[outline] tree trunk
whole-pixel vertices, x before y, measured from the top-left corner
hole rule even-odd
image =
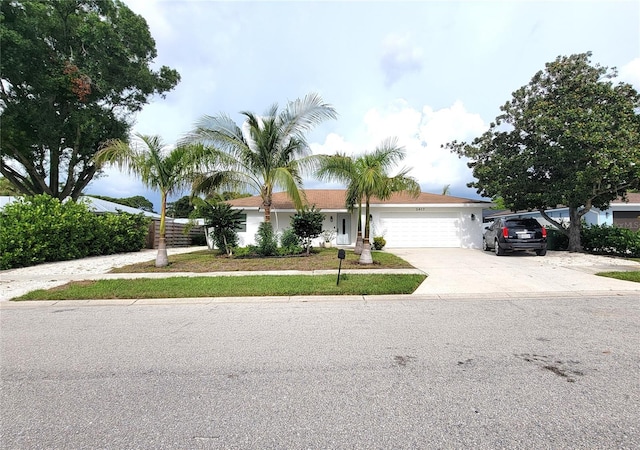
[[[355,246],[354,253],[358,255],[361,255],[363,247],[362,226],[362,217],[361,204],[359,201],[358,206],[358,210],[357,233],[357,237]]]
[[[583,250],[581,243],[581,217],[582,217],[579,213],[578,208],[574,207],[569,207],[569,214],[570,218],[569,229],[569,237],[568,252],[582,252]]]
[[[166,192],[161,192],[161,213],[159,231],[159,240],[158,251],[156,259],[156,267],[166,267],[168,264],[168,258],[166,246],[166,226],[165,222],[166,210],[166,201],[167,197]]]
[[[371,246],[368,238],[365,237],[364,241],[363,242],[362,252],[360,256],[359,263],[360,264],[373,264],[373,262],[371,250]]]
[[[166,245],[166,241],[164,235],[159,238],[158,250],[155,263],[155,267],[166,267],[168,264],[168,257]]]
[[[354,253],[358,255],[362,255],[363,245],[363,239],[361,230],[359,230],[357,234],[356,245],[355,243]]]
[[[49,151],[49,187],[51,191],[53,197],[62,200],[60,197],[59,186],[59,156],[60,158],[59,150],[55,147],[52,146]]]
[[[264,221],[268,223],[272,222],[271,221],[270,219],[271,215],[271,210],[270,205],[263,204],[264,210]]]
[[[371,251],[371,247],[369,239],[369,225],[370,227],[369,213],[370,209],[369,204],[369,199],[367,198],[365,210],[365,231],[362,252],[360,256],[359,263],[362,264],[372,264],[373,262]]]

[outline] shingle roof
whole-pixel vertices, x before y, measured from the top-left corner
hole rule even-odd
[[[627,198],[628,202],[629,203],[640,204],[640,193],[627,193]],[[619,198],[615,200],[611,203],[627,203],[621,199]]]
[[[464,198],[422,192],[418,197],[414,198],[406,193],[396,193],[388,200],[382,201],[376,198],[371,198],[370,205],[405,205],[428,204],[467,204],[472,203],[489,204],[489,202]],[[319,209],[325,210],[336,209],[345,209],[345,202],[346,190],[335,190],[323,189],[311,190],[305,190],[308,205],[314,205]],[[291,201],[285,192],[273,193],[272,200],[272,208],[283,210],[291,210],[295,209]],[[262,207],[262,200],[260,196],[253,196],[226,201],[227,203],[235,207]]]

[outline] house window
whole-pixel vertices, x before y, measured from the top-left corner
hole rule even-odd
[[[241,219],[240,226],[237,230],[236,228],[236,232],[246,232],[247,230],[247,215],[245,214],[241,214],[240,217]]]

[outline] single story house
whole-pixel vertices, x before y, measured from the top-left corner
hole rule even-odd
[[[602,210],[597,208],[593,208],[583,216],[583,220],[590,225],[614,225],[636,231],[640,231],[640,193],[628,193],[626,200],[619,198],[611,202],[609,208]],[[539,211],[535,210],[533,211],[520,211],[516,212],[504,211],[500,211],[493,214],[485,215],[485,221],[491,221],[495,218],[499,217],[536,218],[543,225],[549,224],[541,215]],[[569,222],[569,212],[568,207],[561,207],[548,210],[547,213],[550,217],[561,222]]]
[[[445,247],[482,248],[482,217],[483,209],[490,207],[491,203],[484,201],[422,192],[416,199],[405,193],[396,193],[389,199],[384,201],[374,198],[370,200],[371,237],[382,236],[386,241],[386,246],[391,248],[414,247]],[[324,214],[323,230],[335,230],[334,245],[347,246],[355,245],[357,234],[357,209],[350,213],[345,206],[345,190],[311,189],[305,191],[308,206],[313,205]],[[264,221],[264,212],[260,195],[227,201],[235,210],[243,210],[246,220],[238,233],[241,246],[255,244],[255,237],[260,223]],[[292,203],[285,192],[273,193],[271,212],[271,221],[276,232],[289,228],[291,217],[297,213]],[[315,244],[320,245],[323,238],[317,238]]]

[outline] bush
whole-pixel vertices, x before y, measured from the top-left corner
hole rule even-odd
[[[277,254],[277,238],[273,230],[272,226],[270,222],[263,222],[259,224],[258,232],[256,235],[256,240],[257,244],[256,249],[257,253],[261,256],[272,256]]]
[[[594,225],[587,227],[583,227],[581,234],[582,244],[585,251],[596,254],[602,254],[629,257],[640,257],[640,231],[636,232],[628,229],[615,226],[601,225]]]
[[[567,235],[555,228],[547,228],[547,249],[550,250],[561,251],[565,251],[568,249],[569,239]]]
[[[98,216],[91,212],[85,203],[68,201],[64,202],[46,195],[38,195],[19,199],[15,202],[5,206],[0,215],[0,269],[30,266],[40,263],[75,259],[90,256],[129,251],[137,251],[144,247],[148,230],[149,219],[141,215],[136,216],[123,213]]]
[[[373,242],[373,246],[374,250],[382,250],[386,244],[386,240],[381,236],[376,236],[378,237],[374,237]]]
[[[244,220],[243,211],[232,210],[231,205],[224,203],[217,203],[199,200],[196,203],[198,207],[196,213],[205,219],[205,226],[214,229],[210,233],[214,244],[220,251],[231,255],[234,248],[238,246],[239,238],[236,230],[240,229]]]
[[[297,235],[304,249],[309,253],[311,248],[312,240],[313,239],[319,236],[322,231],[322,223],[324,219],[324,215],[320,211],[315,209],[315,205],[310,208],[306,207],[299,211],[292,217],[290,222],[294,233]]]
[[[213,233],[213,238],[214,244],[222,253],[231,254],[233,250],[238,246],[239,240],[238,234],[235,230],[229,229],[215,229]]]
[[[95,231],[95,238],[92,251],[88,254],[93,256],[138,251],[142,249],[145,245],[151,219],[148,218],[141,214],[134,215],[122,212],[115,214],[105,214],[98,216]]]
[[[281,255],[289,255],[301,253],[302,249],[299,238],[292,229],[288,228],[283,230],[280,237],[280,244],[281,246],[278,252]]]
[[[191,237],[191,245],[194,246],[206,246],[207,244],[206,237],[203,231],[203,233],[195,235]]]

